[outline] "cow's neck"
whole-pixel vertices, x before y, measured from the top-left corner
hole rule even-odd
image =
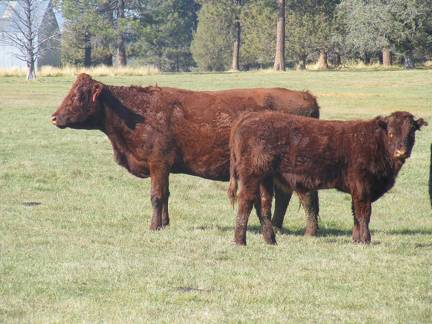
[[[117,162],[123,164],[127,162],[122,160],[128,159],[130,155],[134,155],[135,148],[133,139],[135,135],[135,129],[140,117],[135,114],[122,105],[117,96],[113,96],[110,91],[105,91],[100,100],[102,107],[103,114],[101,130],[106,134],[111,141]]]

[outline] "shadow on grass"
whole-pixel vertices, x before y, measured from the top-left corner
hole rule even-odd
[[[390,231],[382,230],[375,230],[371,229],[371,234],[373,235],[378,233],[382,233],[390,235],[401,235],[405,236],[426,235],[432,236],[432,228],[430,229],[411,229],[389,230]],[[347,229],[331,228],[328,227],[324,228],[319,228],[317,237],[343,237],[341,236],[351,237],[352,233],[352,229]],[[198,230],[216,230],[224,232],[234,232],[234,227],[232,226],[206,225],[194,227],[191,229]],[[304,236],[304,229],[290,229],[284,228],[276,234],[278,235]],[[261,231],[260,225],[249,225],[247,231],[253,233],[259,234]]]
[[[324,228],[318,230],[318,236],[322,237],[333,236],[351,236],[351,230],[338,229],[334,228]],[[213,230],[215,229],[219,231],[226,232],[234,232],[234,226],[206,225],[194,227],[191,229],[198,230]],[[276,234],[282,235],[304,236],[304,229],[296,229],[294,230],[283,228],[282,231]],[[260,234],[261,230],[260,225],[249,225],[247,229],[248,232]]]

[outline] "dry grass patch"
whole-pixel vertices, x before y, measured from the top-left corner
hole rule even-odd
[[[69,66],[62,67],[44,66],[36,72],[37,77],[51,77],[74,76],[80,73],[86,73],[95,76],[142,76],[155,75],[160,73],[159,69],[152,65],[136,66],[114,67],[101,65],[88,68]],[[27,73],[27,68],[2,68],[0,71],[0,77],[25,77]]]

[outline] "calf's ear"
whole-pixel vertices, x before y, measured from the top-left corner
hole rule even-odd
[[[95,84],[94,85],[92,91],[92,102],[94,103],[99,95],[101,94],[103,88],[101,84],[97,83]]]
[[[427,126],[429,124],[422,118],[420,118],[416,120],[415,119],[414,123],[417,130],[421,130],[419,129],[423,126]]]

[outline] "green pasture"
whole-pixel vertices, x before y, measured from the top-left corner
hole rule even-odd
[[[305,221],[297,197],[293,198],[285,222],[285,232],[277,235],[278,246],[267,246],[260,235],[257,218],[252,214],[248,234],[248,247],[237,247],[232,244],[235,212],[226,199],[226,184],[183,175],[171,175],[170,227],[158,232],[149,232],[150,211],[149,180],[135,178],[113,162],[111,145],[103,133],[95,131],[59,130],[49,124],[49,117],[67,92],[73,79],[69,77],[41,78],[31,83],[15,77],[0,77],[0,322],[70,323],[83,322],[135,323],[140,322],[190,322],[335,323],[430,323],[432,319],[432,213],[428,190],[432,135],[432,70],[409,71],[343,72],[266,72],[203,74],[167,74],[139,77],[99,77],[102,82],[113,84],[160,85],[204,90],[255,87],[284,87],[301,90],[308,89],[318,97],[323,118],[334,119],[368,118],[398,110],[407,110],[429,121],[430,125],[419,132],[412,156],[404,166],[393,189],[373,205],[371,225],[372,243],[369,247],[351,243],[352,222],[350,196],[331,190],[320,192],[320,235],[316,238],[302,237]]]

